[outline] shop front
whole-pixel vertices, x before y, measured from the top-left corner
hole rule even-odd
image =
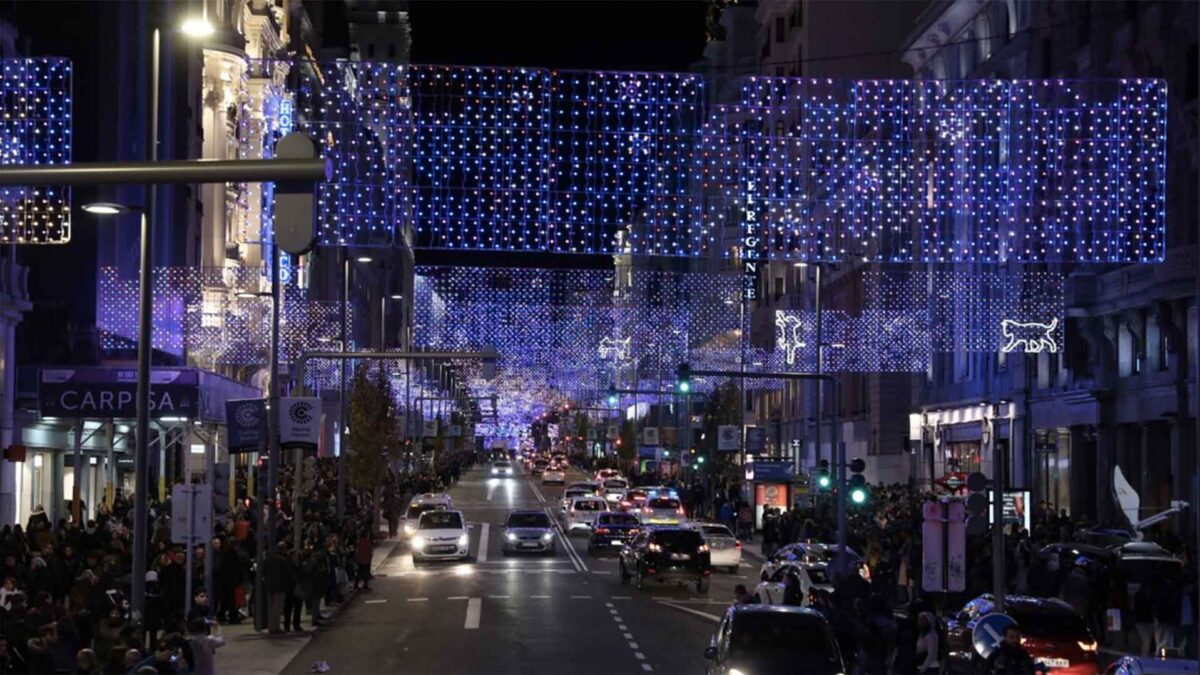
[[[753,509],[755,530],[762,527],[764,510],[768,508],[776,508],[782,511],[790,509],[794,501],[797,486],[794,483],[796,476],[792,460],[755,459],[744,464],[744,480],[750,494]]]

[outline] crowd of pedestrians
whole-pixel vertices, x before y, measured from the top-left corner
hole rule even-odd
[[[94,517],[80,523],[64,518],[52,523],[43,508],[36,508],[26,524],[0,529],[0,673],[212,673],[214,652],[225,642],[222,626],[252,620],[254,585],[260,577],[256,561],[263,525],[259,501],[247,496],[247,474],[236,474],[237,505],[216,517],[211,540],[193,550],[195,591],[189,610],[185,601],[186,549],[171,541],[171,499],[150,495],[147,524],[149,534],[144,613],[139,624],[131,614],[133,504],[131,496],[117,491],[111,503],[99,505]],[[370,590],[370,564],[378,536],[377,518],[391,516],[406,503],[406,494],[449,487],[473,460],[472,454],[447,452],[427,471],[411,475],[388,472],[380,489],[380,513],[376,512],[373,493],[349,489],[339,517],[335,460],[318,459],[316,479],[302,500],[304,530],[299,542],[293,542],[290,471],[282,477],[275,496],[281,507],[274,532],[267,532],[268,552],[265,564],[266,628],[272,635],[319,626],[329,619],[329,609],[343,603],[355,590]],[[212,596],[204,586],[205,546],[212,551]]]

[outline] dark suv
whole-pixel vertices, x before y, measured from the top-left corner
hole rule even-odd
[[[702,594],[707,594],[712,570],[709,550],[700,533],[695,530],[678,527],[663,527],[641,532],[621,551],[619,562],[621,583],[628,583],[632,578],[639,591],[647,580],[684,585],[694,583],[697,591]]]
[[[605,512],[597,515],[591,533],[588,544],[588,553],[594,555],[604,552],[619,552],[623,546],[633,539],[640,530],[641,524],[637,517],[631,514],[618,512]]]

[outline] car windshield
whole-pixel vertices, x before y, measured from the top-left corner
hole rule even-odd
[[[546,460],[543,459],[539,459],[534,462],[535,465],[540,466],[546,466],[550,463]]]
[[[416,520],[424,513],[444,508],[443,505],[426,503],[427,504],[420,504],[410,505],[410,506],[407,512],[407,518],[411,520]]]
[[[668,531],[657,531],[652,536],[652,541],[667,550],[693,552],[703,543],[699,533],[688,530],[670,530]]]
[[[509,467],[510,465],[508,461],[498,461],[494,463],[494,466],[498,467],[505,468]]]
[[[723,526],[714,526],[706,525],[702,527],[703,533],[706,537],[714,537],[733,538],[733,536],[729,529]]]
[[[756,664],[765,671],[777,670],[770,664],[783,665],[785,670],[793,670],[798,660],[802,659],[807,673],[832,673],[841,671],[827,628],[820,619],[806,615],[770,612],[742,612],[734,616],[729,658],[735,662],[743,659]]]
[[[623,489],[627,487],[626,481],[619,479],[611,479],[604,481],[604,487],[612,489]]]
[[[604,502],[593,500],[577,500],[573,506],[574,510],[579,511],[596,511],[603,510],[605,506]]]
[[[564,494],[564,498],[569,500],[578,497],[586,496],[592,493],[587,490],[577,489],[579,490],[569,490]]]
[[[671,509],[673,510],[679,508],[679,503],[677,500],[666,498],[656,498],[649,501],[649,507],[655,509]]]
[[[1156,559],[1145,558],[1141,559],[1121,559],[1118,566],[1125,574],[1127,583],[1135,584],[1152,583],[1162,579],[1170,583],[1176,583],[1182,573],[1182,567],[1178,561],[1163,559]]]
[[[419,522],[418,529],[463,529],[463,525],[461,516],[458,512],[438,511],[434,511],[423,514]]]
[[[828,576],[826,569],[821,568],[809,567],[806,571],[812,583],[818,585],[825,585],[831,583]]]
[[[639,525],[638,519],[634,516],[626,514],[613,513],[615,514],[606,514],[599,516],[599,523],[604,524],[618,526],[635,526]]]
[[[545,514],[540,513],[523,513],[511,514],[508,519],[507,526],[511,528],[547,528],[551,527],[549,519]]]
[[[1090,641],[1091,637],[1090,632],[1079,615],[1072,611],[1058,608],[1046,609],[1009,607],[1007,613],[1016,621],[1025,636],[1044,638],[1051,637]]]

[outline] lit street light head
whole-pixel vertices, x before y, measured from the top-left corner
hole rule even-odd
[[[115,215],[134,212],[137,209],[122,204],[111,202],[95,202],[84,204],[81,208],[86,212],[96,215]]]
[[[215,27],[209,22],[207,18],[199,17],[193,17],[184,21],[180,27],[181,32],[190,37],[195,38],[203,38],[211,36],[215,31]]]

